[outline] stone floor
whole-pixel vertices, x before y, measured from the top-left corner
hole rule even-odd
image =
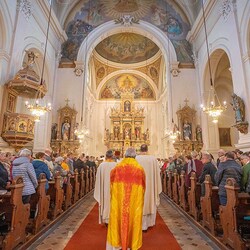
[[[185,217],[174,208],[166,199],[162,198],[161,200],[161,204],[158,209],[159,213],[170,230],[173,234],[180,245],[182,249],[187,250],[200,249],[204,250],[213,249],[220,249],[212,242],[198,229]],[[32,245],[28,250],[62,250],[86,217],[95,204],[96,203],[91,193],[72,213],[67,219],[56,228],[53,228],[45,235]]]

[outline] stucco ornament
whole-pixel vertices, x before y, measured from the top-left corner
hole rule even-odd
[[[234,7],[233,4],[233,0],[221,0],[221,4],[219,10],[220,13],[224,20],[225,21],[227,21],[229,17],[233,11]]]
[[[32,6],[30,1],[28,0],[18,0],[17,3],[17,10],[23,13],[26,19],[29,19],[32,14]]]
[[[139,20],[134,17],[130,15],[125,15],[115,20],[116,25],[117,24],[120,24],[126,27],[132,26],[131,25],[136,23],[137,25],[139,22]]]

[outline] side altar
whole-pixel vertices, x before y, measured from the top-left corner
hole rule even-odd
[[[144,108],[140,107],[141,108],[135,108],[134,99],[134,93],[125,93],[121,95],[121,99],[120,108],[112,108],[110,117],[111,121],[110,129],[105,128],[104,142],[108,149],[111,149],[122,152],[121,153],[122,156],[128,147],[133,147],[138,151],[140,147],[143,143],[144,144],[150,145],[149,134],[149,129],[144,129],[144,118],[145,120],[144,112]]]

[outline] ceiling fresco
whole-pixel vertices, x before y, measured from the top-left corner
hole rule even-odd
[[[62,61],[71,61],[76,60],[78,51],[86,35],[100,25],[108,21],[115,20],[126,14],[129,14],[140,20],[148,22],[154,25],[168,35],[174,46],[177,54],[177,60],[183,63],[193,63],[192,54],[192,49],[189,43],[186,39],[186,35],[190,29],[190,25],[182,10],[171,0],[94,0],[81,0],[70,13],[65,29],[69,39],[62,45]]]
[[[129,33],[125,32],[127,33],[122,33],[113,35],[105,39],[100,43],[95,48],[97,52],[104,58],[117,63],[125,63],[123,64],[136,63],[141,62],[147,60],[156,54],[159,50],[158,46],[153,42],[149,39],[141,35],[133,33]]]
[[[134,98],[143,100],[144,99],[151,100],[155,100],[155,95],[153,90],[149,83],[143,78],[137,75],[133,74],[122,74],[117,76],[113,77],[106,82],[100,92],[100,99],[119,99],[121,98],[121,94],[127,92],[132,93],[130,92],[134,93]]]

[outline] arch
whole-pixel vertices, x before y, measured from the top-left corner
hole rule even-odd
[[[244,9],[244,10],[241,21],[239,27],[241,28],[240,32],[242,40],[243,56],[249,55],[250,51],[250,1],[247,1],[246,6]]]
[[[209,53],[210,59],[211,60],[214,54],[214,53],[218,53],[219,51],[222,53],[226,53],[228,57],[231,66],[232,64],[232,62],[230,50],[228,44],[229,46],[229,42],[228,39],[224,38],[220,38],[212,42],[213,46],[213,47]],[[201,90],[202,94],[203,93],[207,90],[206,79],[207,76],[206,75],[208,72],[208,62],[207,53],[205,49],[204,48],[200,61],[202,62],[200,67],[202,83]],[[217,60],[217,64],[220,58],[219,56],[216,61],[215,59],[215,64],[213,63],[214,64],[211,63],[212,78],[214,78],[214,73],[215,73],[214,69],[215,69],[217,65],[216,62]]]
[[[139,71],[135,70],[120,70],[111,73],[102,80],[98,86],[97,90],[96,91],[96,96],[98,100],[102,100],[100,98],[101,91],[104,86],[105,85],[107,81],[116,76],[124,73],[129,74],[134,74],[140,76],[145,79],[149,83],[152,88],[154,92],[154,95],[157,101],[158,95],[158,91],[152,79],[145,74]]]
[[[149,23],[144,21],[140,21],[140,24],[135,24],[129,27],[125,27],[115,24],[112,20],[101,25],[96,28],[91,32],[89,34],[84,40],[81,45],[79,49],[77,57],[77,61],[82,61],[84,58],[86,62],[89,61],[89,58],[92,52],[98,43],[111,35],[123,32],[129,32],[139,34],[144,36],[148,38],[154,42],[159,48],[163,53],[164,58],[166,62],[170,62],[168,58],[170,53],[171,62],[177,61],[177,56],[173,45],[171,41],[166,34],[157,28],[153,25]],[[170,43],[170,50],[168,53],[168,43]]]
[[[226,128],[230,130],[230,128],[234,122],[234,116],[232,116],[233,110],[230,104],[231,100],[231,95],[234,88],[232,75],[230,71],[231,63],[230,58],[230,54],[226,47],[218,44],[213,49],[213,51],[210,55],[212,76],[213,84],[221,104],[224,100],[228,103],[228,107],[226,111],[224,111],[220,117],[217,125],[212,126],[210,119],[206,119],[203,116],[203,127],[205,127],[207,132],[204,138],[204,142],[206,146],[206,150],[210,150],[211,152],[216,151],[221,147],[227,150],[231,150],[238,141],[238,131],[235,129],[231,129],[230,135],[231,141],[231,145],[226,145],[220,144],[220,132],[223,134]],[[210,75],[208,65],[208,60],[206,60],[202,66],[206,68],[203,68],[203,99],[205,106],[207,101],[210,85],[210,80],[209,82]]]
[[[5,34],[0,37],[0,49],[8,53],[10,51],[11,41],[13,26],[13,22],[12,22],[8,8],[5,4],[4,1],[0,1],[0,34]]]

